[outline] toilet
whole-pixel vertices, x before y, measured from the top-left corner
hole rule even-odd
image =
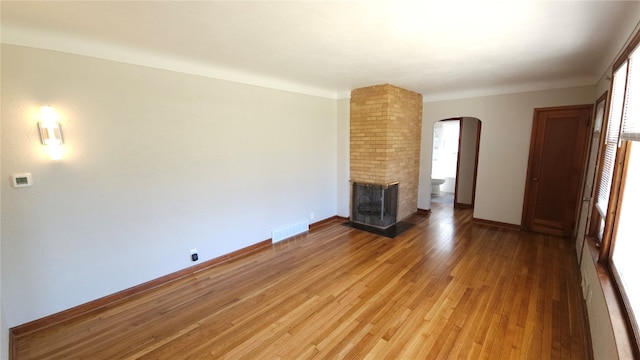
[[[434,195],[440,195],[441,191],[440,190],[440,185],[442,185],[445,181],[445,179],[439,178],[432,178],[431,181],[432,189],[431,194]]]

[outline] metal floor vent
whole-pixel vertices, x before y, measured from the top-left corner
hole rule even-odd
[[[309,221],[305,220],[305,221],[300,222],[293,225],[276,230],[272,231],[272,241],[273,243],[284,240],[291,237],[305,232],[309,230]]]

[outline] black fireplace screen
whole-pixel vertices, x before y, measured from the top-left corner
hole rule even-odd
[[[352,189],[352,202],[351,221],[357,223],[384,229],[397,223],[398,193],[398,183],[384,185],[361,183],[354,182]]]

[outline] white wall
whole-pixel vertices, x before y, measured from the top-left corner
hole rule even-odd
[[[9,356],[9,327],[7,323],[4,308],[0,303],[0,318],[2,318],[1,322],[1,326],[0,330],[2,335],[0,336],[2,343],[0,347],[0,359],[4,360],[8,360]]]
[[[9,327],[7,323],[4,308],[1,282],[0,285],[0,360],[8,360],[9,354]],[[1,220],[0,223],[0,281],[2,278],[2,231]],[[2,150],[1,144],[2,132],[0,126],[0,160],[1,158]],[[0,165],[0,181],[5,178],[2,169]],[[2,47],[0,47],[0,70],[1,68],[2,60]],[[0,219],[2,219],[2,207],[0,206]],[[2,200],[2,193],[0,190],[0,205]],[[0,99],[1,97],[1,88],[0,90]],[[2,108],[0,105],[0,110]],[[1,70],[0,72],[1,77]]]
[[[2,45],[2,182],[2,261],[2,301],[9,326],[16,326],[191,266],[190,249],[198,248],[201,262],[269,239],[273,229],[310,219],[311,212],[315,212],[315,222],[336,215],[337,143],[337,101],[86,57],[30,48]],[[48,158],[37,136],[38,111],[41,105],[50,105],[60,114],[67,154],[57,163]],[[31,171],[35,186],[18,189],[9,187],[9,174]]]
[[[350,217],[350,127],[350,98],[337,100],[338,114],[337,119],[338,123],[338,156],[337,201],[337,216]]]
[[[586,304],[594,359],[599,360],[604,360],[619,359],[611,320],[605,298],[594,263],[588,247],[583,248],[583,261],[581,265],[581,269],[583,296]]]
[[[434,122],[444,119],[455,117],[474,117],[479,119],[482,123],[476,191],[474,217],[486,220],[519,225],[521,221],[531,128],[534,108],[570,105],[589,104],[594,102],[594,86],[579,87],[520,93],[424,103],[423,112],[421,167],[418,208],[430,209],[431,170],[432,134]]]

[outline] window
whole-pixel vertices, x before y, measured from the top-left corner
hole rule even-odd
[[[622,108],[625,91],[627,67],[626,63],[616,71],[614,75],[611,104],[605,142],[605,147],[601,171],[601,177],[596,200],[596,207],[603,218],[606,216],[610,195],[610,191],[619,139],[620,126],[622,118]]]
[[[636,260],[640,252],[640,242],[636,226],[640,212],[640,177],[640,143],[636,141],[628,145],[627,158],[623,180],[624,185],[621,192],[620,211],[617,217],[611,261],[612,270],[624,296],[633,326],[636,330],[640,314],[640,286],[635,275],[640,273],[640,263]]]
[[[635,333],[636,345],[640,343],[640,285],[635,275],[640,273],[640,238],[636,225],[640,211],[640,145],[640,32],[634,38],[629,47],[615,63],[611,93],[610,112],[606,141],[603,151],[603,159],[599,174],[599,185],[596,197],[596,210],[602,217],[599,226],[602,237],[602,244],[600,252],[600,260],[608,265],[626,309],[631,327]]]

